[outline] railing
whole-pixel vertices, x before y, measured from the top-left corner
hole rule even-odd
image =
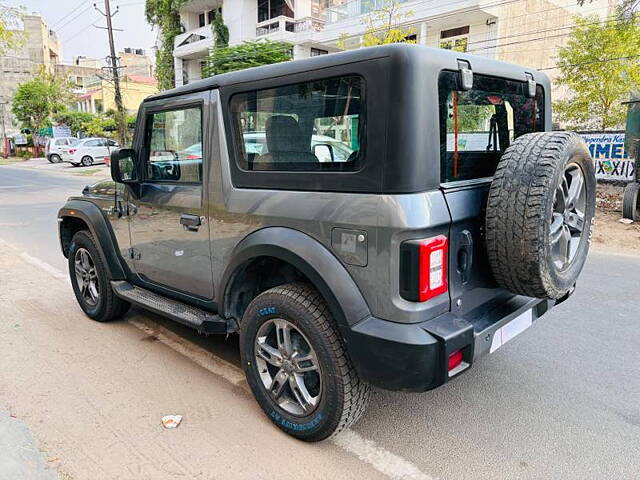
[[[384,7],[388,2],[388,0],[351,0],[342,4],[327,8],[325,11],[325,20],[326,24],[336,23],[344,20],[366,14]],[[414,0],[395,0],[399,3],[406,3]]]
[[[324,26],[324,21],[320,19],[309,17],[295,20],[284,16],[281,16],[259,23],[256,29],[256,36],[259,37],[278,32],[287,32],[294,33],[310,31],[321,31]]]

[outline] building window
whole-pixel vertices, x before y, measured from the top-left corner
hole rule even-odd
[[[266,21],[280,16],[284,16],[294,18],[294,5],[293,0],[257,0],[258,6],[258,22]]]
[[[199,27],[203,27],[207,24],[206,23],[205,13],[201,13],[200,15],[199,13]]]
[[[320,49],[316,48],[311,48],[311,51],[310,56],[312,57],[316,56],[325,55],[329,53],[327,50]]]
[[[440,48],[461,52],[465,52],[467,51],[469,35],[469,26],[455,28],[441,31],[440,38]]]

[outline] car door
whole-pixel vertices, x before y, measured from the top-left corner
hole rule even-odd
[[[207,216],[207,193],[203,180],[203,168],[208,160],[208,153],[205,147],[197,157],[189,147],[202,142],[205,129],[208,92],[173,98],[145,104],[143,125],[145,129],[141,146],[137,147],[139,174],[142,180],[135,190],[130,192],[130,220],[131,254],[135,271],[140,281],[168,288],[186,294],[208,300],[213,298],[212,269],[209,242],[209,224]]]

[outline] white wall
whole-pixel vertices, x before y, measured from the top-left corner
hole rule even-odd
[[[234,45],[246,40],[254,39],[256,35],[257,13],[257,0],[226,0],[223,5],[223,18],[225,23],[229,30],[229,41],[230,45]]]

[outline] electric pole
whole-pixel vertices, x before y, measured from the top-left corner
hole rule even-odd
[[[7,142],[5,122],[5,103],[0,103],[0,118],[2,130],[2,149],[4,158],[8,158],[9,152],[7,146]]]
[[[101,12],[94,3],[94,6],[106,19],[110,51],[110,65],[112,72],[114,88],[114,97],[117,111],[116,120],[118,131],[118,140],[121,146],[125,146],[127,132],[126,119],[120,87],[119,74],[119,59],[116,55],[113,36],[112,17],[118,12],[118,8],[112,15],[111,13],[110,0],[104,0],[105,13]]]

